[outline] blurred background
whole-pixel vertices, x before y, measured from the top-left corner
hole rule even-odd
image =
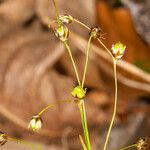
[[[55,15],[52,0],[0,0],[0,130],[12,137],[22,139],[40,144],[47,150],[67,150],[71,149],[74,150],[81,149],[81,144],[77,135],[82,134],[82,130],[79,112],[75,104],[70,103],[62,104],[57,103],[59,100],[72,99],[71,92],[73,85],[77,84],[71,62],[67,52],[60,41],[55,37],[52,30],[47,27],[50,19],[55,19]],[[105,43],[108,48],[111,48],[112,44],[120,41],[126,45],[126,51],[122,60],[118,62],[117,70],[119,90],[117,115],[110,139],[108,150],[115,150],[135,142],[137,138],[150,136],[150,53],[150,0],[97,0],[57,0],[58,7],[61,14],[69,14],[91,27],[100,26],[104,39],[100,39]],[[87,93],[86,104],[87,117],[93,149],[98,150],[102,148],[112,114],[114,102],[114,83],[112,63],[110,56],[107,53],[97,42],[93,40],[90,53],[90,60],[86,80]],[[85,59],[85,52],[88,36],[88,31],[74,22],[68,26],[71,32],[69,41],[72,48],[76,63],[79,69],[80,76],[82,76]],[[27,129],[28,123],[34,114],[36,114],[48,104],[56,104],[56,107],[44,114],[43,119],[43,129],[38,133],[34,134]],[[9,142],[0,149],[4,150],[26,150],[30,148],[15,143]]]

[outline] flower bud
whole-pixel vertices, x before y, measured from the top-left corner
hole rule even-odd
[[[126,46],[124,45],[120,42],[117,43],[113,45],[112,46],[112,54],[114,57],[114,58],[118,60],[119,59],[121,59],[125,51]]]
[[[150,150],[150,138],[146,137],[147,138],[141,138],[137,141],[136,146],[137,150]]]
[[[97,27],[92,27],[90,33],[89,32],[90,36],[91,36],[95,39],[100,37],[101,32],[101,28]]]
[[[37,131],[40,129],[41,129],[42,125],[42,120],[40,116],[38,115],[34,115],[36,116],[33,116],[28,126],[28,128],[29,128],[36,132]]]
[[[64,25],[60,25],[62,26],[58,26],[55,30],[54,32],[56,37],[58,38],[63,42],[67,41],[69,36],[69,32],[68,28]]]
[[[63,24],[67,24],[72,23],[74,19],[73,18],[71,15],[61,15],[60,14],[59,19]]]
[[[0,145],[2,146],[6,143],[8,139],[7,135],[2,132],[0,132]]]
[[[87,90],[85,90],[80,86],[76,86],[73,90],[71,94],[72,94],[72,96],[79,99],[83,99],[85,97],[86,91]]]

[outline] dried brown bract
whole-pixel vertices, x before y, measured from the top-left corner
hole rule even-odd
[[[144,138],[140,138],[138,141],[136,146],[137,150],[150,150],[150,138],[148,137]]]
[[[89,33],[94,39],[102,37],[101,36],[101,28],[99,27],[92,27],[90,33]]]
[[[6,143],[8,139],[7,135],[2,132],[0,132],[0,145],[2,146]]]

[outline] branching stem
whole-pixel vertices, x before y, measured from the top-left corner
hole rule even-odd
[[[102,41],[98,38],[97,39],[101,45],[105,48],[112,58],[113,58],[113,56],[109,49],[108,49]],[[91,30],[88,26],[76,19],[74,19],[74,21],[84,27],[88,30]]]
[[[117,80],[116,65],[117,61],[114,58],[111,52],[110,51],[98,37],[97,39],[99,42],[106,50],[110,55],[112,58],[114,63],[113,66],[114,70],[115,86],[115,101],[113,114],[109,128],[106,138],[103,150],[106,150],[112,127],[115,119],[117,108]],[[87,70],[89,55],[90,44],[92,39],[92,35],[90,35],[87,46],[86,57],[85,65],[84,70],[82,82],[81,84],[80,80],[76,65],[72,55],[72,52],[69,46],[67,41],[63,42],[65,47],[68,51],[70,57],[73,65],[78,83],[80,85],[83,87],[84,87],[85,79]],[[87,125],[85,109],[84,102],[84,100],[79,100],[82,102],[78,104],[80,111],[81,118],[85,141],[87,148],[87,150],[91,150],[91,145],[89,137],[88,129]],[[53,0],[53,2],[55,9],[56,15],[58,26],[61,26],[61,23],[59,19],[59,13],[56,4],[56,0]],[[74,21],[84,27],[89,30],[91,30],[88,26],[81,22],[75,19],[74,20]],[[50,105],[49,105],[38,114],[41,114],[47,110],[48,109],[54,106]]]

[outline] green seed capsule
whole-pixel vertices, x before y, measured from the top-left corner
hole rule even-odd
[[[54,32],[56,37],[58,38],[63,42],[67,41],[69,36],[69,32],[68,28],[64,25],[60,25],[62,26],[58,26],[55,30]]]
[[[113,45],[112,44],[112,48],[111,51],[112,49],[112,54],[114,57],[114,58],[118,60],[119,59],[121,59],[124,54],[126,46],[124,45],[120,42],[117,43]]]
[[[40,116],[38,115],[34,115],[36,116],[33,116],[28,126],[29,129],[31,129],[36,132],[37,131],[40,129],[41,129],[42,125],[42,120]]]
[[[80,86],[76,86],[73,90],[71,94],[72,94],[72,96],[79,99],[83,99],[85,97],[86,91],[87,90],[85,90]]]
[[[72,23],[74,19],[73,18],[71,15],[61,15],[60,14],[59,19],[63,24],[68,24]]]

